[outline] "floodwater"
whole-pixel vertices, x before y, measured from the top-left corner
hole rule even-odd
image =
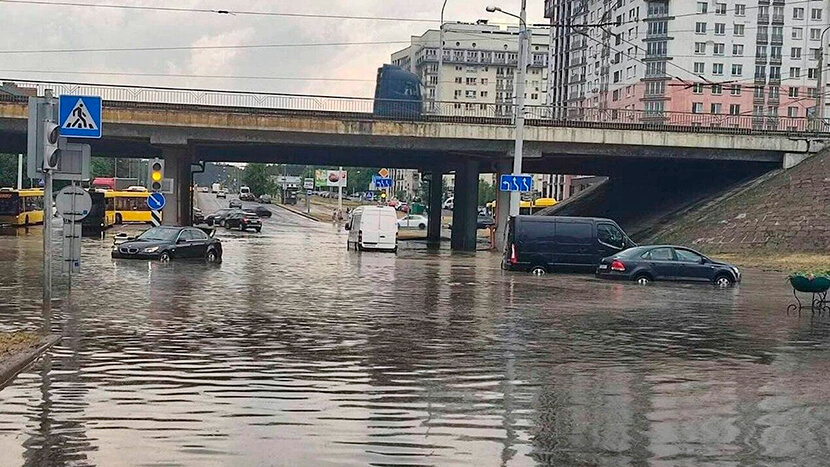
[[[830,320],[785,315],[791,297],[783,275],[748,271],[742,286],[724,291],[701,285],[659,285],[651,287],[602,282],[588,276],[554,275],[540,278],[500,271],[495,255],[429,251],[412,242],[395,254],[346,252],[344,232],[275,209],[262,234],[222,233],[226,261],[221,265],[113,261],[109,257],[110,240],[84,240],[83,272],[74,278],[70,295],[61,279],[50,327],[65,336],[60,344],[0,392],[0,465],[631,465],[827,465],[830,452]],[[40,233],[20,231],[16,236],[0,236],[0,331],[44,326],[40,303]]]

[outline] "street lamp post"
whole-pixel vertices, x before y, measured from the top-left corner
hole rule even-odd
[[[434,99],[433,98],[433,103],[436,113],[440,113],[440,95],[442,76],[445,37],[444,26],[444,14],[446,5],[448,0],[444,0],[441,11],[440,20],[439,45],[437,80]]]
[[[825,110],[825,100],[824,96],[825,92],[825,80],[823,71],[824,63],[823,57],[827,46],[824,39],[826,33],[830,30],[830,25],[822,31],[820,38],[820,45],[818,57],[817,80],[816,113],[818,120],[818,131],[823,131],[825,124],[824,118]]]
[[[527,53],[528,49],[527,38],[526,7],[527,0],[522,0],[520,14],[516,15],[505,11],[495,6],[489,6],[485,9],[489,12],[499,12],[519,19],[520,23],[519,32],[518,65],[516,76],[516,105],[515,128],[515,144],[513,166],[513,175],[522,175],[523,145],[523,136],[525,120],[525,96],[527,60]],[[520,212],[521,193],[517,191],[510,191],[510,217],[517,217]]]

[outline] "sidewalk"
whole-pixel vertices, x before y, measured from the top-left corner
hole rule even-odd
[[[16,376],[61,339],[59,335],[49,335],[45,336],[35,333],[17,332],[13,333],[0,333],[0,389],[12,381]]]

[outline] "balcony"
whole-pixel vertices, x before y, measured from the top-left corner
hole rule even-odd
[[[771,38],[771,44],[776,45],[782,45],[783,43],[783,35],[772,35]]]
[[[775,24],[779,25],[783,25],[785,21],[783,15],[773,15],[772,18],[772,23]]]
[[[759,105],[763,105],[765,102],[765,96],[763,95],[757,95],[757,94],[753,96],[753,103]]]
[[[772,56],[769,63],[772,65],[781,65],[782,63],[782,58],[779,54],[779,56]]]
[[[759,65],[765,65],[767,62],[767,55],[765,54],[756,54],[755,59],[755,63]]]
[[[760,85],[766,84],[766,75],[762,75],[756,74],[754,78],[755,85],[756,84],[762,84]]]
[[[780,75],[778,76],[771,76],[769,79],[768,83],[771,85],[780,85],[781,83],[781,79]]]
[[[767,102],[768,102],[768,105],[772,105],[776,106],[780,104],[779,96],[775,95],[777,96],[770,95]]]
[[[769,36],[767,34],[759,33],[756,38],[756,43],[766,44],[769,40]]]
[[[758,23],[761,24],[769,24],[770,20],[770,15],[768,14],[758,14],[757,19]]]

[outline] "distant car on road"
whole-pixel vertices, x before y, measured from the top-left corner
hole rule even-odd
[[[485,229],[496,224],[494,217],[488,214],[484,213],[479,213],[477,219],[477,229]]]
[[[453,210],[454,206],[454,197],[449,197],[451,198],[446,199],[442,205],[442,209],[449,210]]]
[[[404,229],[416,229],[425,230],[428,225],[428,218],[424,216],[418,215],[409,215],[397,221],[399,228]]]
[[[272,200],[271,196],[267,194],[264,194],[259,197],[257,201],[260,203],[267,204],[271,204]]]
[[[236,208],[241,209],[243,205],[241,200],[237,200],[235,199],[229,202],[229,208]]]
[[[226,199],[227,197],[227,190],[223,189],[220,189],[220,190],[216,192],[216,197],[217,199],[220,198]]]
[[[238,212],[232,213],[224,220],[224,226],[229,229],[237,228],[243,231],[250,229],[260,232],[262,228],[262,222],[259,217],[255,213],[247,212]]]
[[[224,221],[228,215],[236,212],[240,212],[239,209],[224,208],[217,211],[212,214],[205,217],[205,223],[210,226],[219,225],[219,226],[223,225]]]
[[[655,245],[631,248],[609,257],[602,259],[597,269],[598,278],[630,280],[644,285],[657,280],[700,282],[709,282],[721,287],[727,287],[740,282],[742,274],[738,268],[730,264],[713,260],[698,252],[682,246],[666,245]]]
[[[205,217],[202,212],[201,209],[197,208],[193,208],[193,222],[196,224],[200,224],[205,222]]]
[[[167,262],[173,259],[202,259],[211,263],[219,263],[222,259],[222,248],[221,241],[210,236],[203,230],[191,227],[153,227],[135,238],[113,246],[111,257],[119,259],[147,259]]]
[[[249,209],[244,209],[243,212],[249,212],[254,214],[262,218],[269,218],[272,216],[272,212],[268,208],[261,206],[257,206]]]

